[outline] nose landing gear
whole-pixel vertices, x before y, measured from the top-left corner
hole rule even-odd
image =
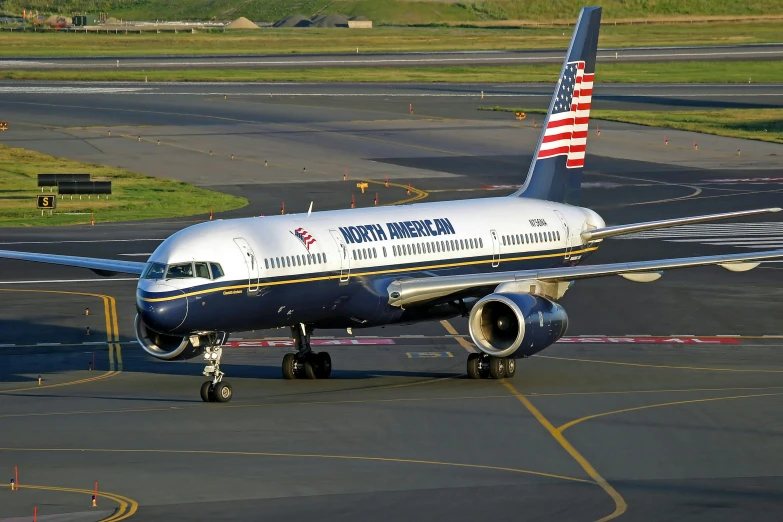
[[[310,379],[324,379],[330,376],[332,367],[331,358],[327,352],[322,352],[316,353],[311,350],[310,337],[312,333],[312,327],[302,324],[291,327],[292,336],[296,345],[297,353],[289,353],[284,356],[282,364],[282,373],[284,378],[288,380],[305,378]]]
[[[220,363],[223,351],[222,346],[222,342],[217,345],[217,338],[214,343],[206,345],[204,351],[204,357],[206,364],[203,374],[208,377],[212,377],[212,381],[206,381],[202,384],[200,393],[201,397],[204,402],[217,402],[222,403],[229,402],[233,396],[233,391],[231,385],[227,382],[223,382],[224,373],[220,369]]]

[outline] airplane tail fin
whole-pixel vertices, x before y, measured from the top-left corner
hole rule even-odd
[[[580,13],[549,108],[525,183],[513,196],[539,199],[578,205],[585,154],[601,13],[601,7],[584,7]]]

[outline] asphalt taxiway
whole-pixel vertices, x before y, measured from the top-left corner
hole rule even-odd
[[[145,356],[132,339],[135,281],[128,277],[101,278],[86,270],[0,260],[0,357],[0,481],[19,467],[21,490],[0,489],[0,519],[32,515],[33,505],[52,520],[164,520],[291,518],[409,520],[552,520],[777,520],[783,494],[781,398],[783,394],[783,264],[771,263],[749,272],[731,273],[717,267],[668,272],[659,282],[642,285],[616,278],[581,281],[562,300],[571,320],[568,338],[521,364],[515,378],[507,382],[466,380],[465,357],[473,349],[464,320],[369,330],[315,332],[335,363],[331,380],[283,382],[279,373],[286,330],[235,332],[223,364],[236,395],[228,405],[203,404],[198,397],[201,361],[166,363]],[[4,96],[0,106],[14,115],[2,142],[186,180],[250,197],[251,206],[218,217],[275,213],[284,198],[287,209],[346,208],[353,192],[360,206],[372,206],[374,194],[361,197],[354,184],[341,181],[344,172],[378,181],[388,174],[395,186],[377,186],[384,204],[420,196],[422,201],[502,195],[521,183],[537,133],[530,121],[476,110],[457,96],[439,109],[417,105],[412,117],[404,99],[384,108],[357,97],[349,108],[335,103],[336,97],[298,97],[127,96],[102,93],[71,95],[27,92]],[[602,135],[590,134],[582,203],[596,209],[610,224],[781,205],[780,146],[667,131],[633,126],[599,123]],[[0,229],[0,248],[140,260],[170,234],[205,215],[181,219],[60,228]],[[590,263],[783,248],[783,221],[775,214],[728,224],[719,232],[704,225],[665,235],[606,241]],[[89,507],[94,481],[101,487],[97,508]],[[238,153],[231,168],[229,145]]]
[[[356,53],[329,54],[247,55],[215,55],[109,56],[85,57],[58,56],[39,58],[26,58],[0,59],[0,68],[55,70],[92,70],[124,68],[150,70],[192,68],[207,69],[258,69],[360,67],[435,67],[465,65],[508,65],[562,63],[564,53],[562,49],[511,51],[484,51],[365,53],[357,49]],[[738,61],[779,60],[783,54],[783,43],[725,46],[645,47],[598,49],[597,61],[629,62],[718,61],[734,60]]]

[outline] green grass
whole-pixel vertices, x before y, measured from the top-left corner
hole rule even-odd
[[[487,29],[443,27],[439,28],[377,28],[370,30],[312,29],[269,29],[228,31],[224,33],[153,33],[131,34],[28,32],[0,32],[0,57],[33,56],[69,56],[243,54],[354,53],[359,46],[360,53],[403,51],[474,50],[509,50],[567,48],[571,35],[570,28],[503,28]],[[781,22],[715,23],[701,24],[647,25],[618,26],[606,25],[602,28],[599,45],[605,48],[613,47],[739,44],[781,42]]]
[[[389,0],[229,0],[57,0],[6,0],[1,4],[6,11],[20,13],[23,7],[32,7],[43,12],[57,11],[63,13],[108,11],[110,15],[120,18],[153,20],[212,19],[224,20],[244,16],[256,21],[273,21],[298,12],[310,17],[319,12],[366,16],[377,23],[392,24],[424,24],[445,21],[467,21],[521,19],[546,21],[575,18],[585,3],[581,0],[450,0],[422,2]],[[641,18],[675,16],[729,15],[734,16],[760,15],[783,12],[783,5],[777,0],[597,0],[592,4],[604,6],[604,19]]]
[[[60,71],[10,70],[0,71],[0,79],[67,81],[141,81],[162,82],[178,81],[205,82],[231,81],[252,82],[297,82],[301,81],[318,82],[493,82],[555,82],[560,70],[560,65],[527,65],[523,66],[481,66],[413,68],[347,68],[256,70],[195,70],[187,69],[146,71],[115,69],[100,71]],[[598,66],[596,79],[602,83],[748,83],[748,78],[757,83],[783,83],[783,67],[770,67],[768,62],[655,62],[651,63],[605,63]]]
[[[679,111],[675,112],[651,111],[591,110],[591,117],[597,119],[684,130],[716,135],[773,142],[783,144],[783,109],[726,109],[724,110],[698,111]],[[482,107],[478,110],[513,112],[518,111],[535,114],[544,114],[546,110],[523,108]]]
[[[22,226],[84,224],[90,222],[90,213],[94,213],[95,222],[107,222],[174,217],[209,213],[211,206],[217,212],[243,207],[248,203],[246,199],[199,188],[183,182],[151,177],[107,166],[87,164],[55,157],[24,149],[0,145],[0,226]],[[37,186],[38,173],[90,173],[92,179],[111,180],[113,193],[107,201],[103,195],[99,201],[95,196],[70,199],[59,199],[53,217],[42,217],[40,211],[36,209],[36,195],[42,193]],[[78,213],[82,215],[68,215],[64,213]]]

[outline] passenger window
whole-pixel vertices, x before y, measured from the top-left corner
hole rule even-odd
[[[382,250],[384,258],[387,257],[387,252],[385,247],[386,246],[382,247]]]
[[[321,261],[321,254],[319,253],[316,254],[317,261],[320,265]]]
[[[480,248],[483,248],[483,239],[481,238],[479,238],[479,244]]]
[[[196,262],[195,265],[195,271],[196,277],[210,279],[209,269],[207,263],[201,262]]]
[[[185,278],[189,278],[194,277],[193,268],[192,263],[184,263],[182,264],[170,265],[167,272],[167,278],[170,279]]]
[[[556,237],[559,242],[561,240],[559,231],[556,231]]]
[[[325,264],[327,260],[326,255],[324,252],[323,257],[323,261]]]
[[[269,269],[269,265],[268,260],[267,258],[264,258],[265,268],[268,269]]]
[[[417,244],[416,246],[418,254],[421,254],[422,253],[421,248],[421,244]]]
[[[163,279],[166,272],[166,265],[159,263],[151,263],[148,267],[143,277],[146,279],[158,280]]]
[[[224,276],[224,273],[221,266],[219,264],[215,263],[210,263],[211,272],[212,276],[212,279],[218,279]]]
[[[373,258],[377,258],[377,252],[374,246],[372,249],[372,252]]]
[[[352,255],[354,260],[357,260],[356,251],[354,250],[352,250]]]
[[[425,243],[427,253],[431,253],[432,251],[431,247],[431,243],[427,242],[428,243]]]

